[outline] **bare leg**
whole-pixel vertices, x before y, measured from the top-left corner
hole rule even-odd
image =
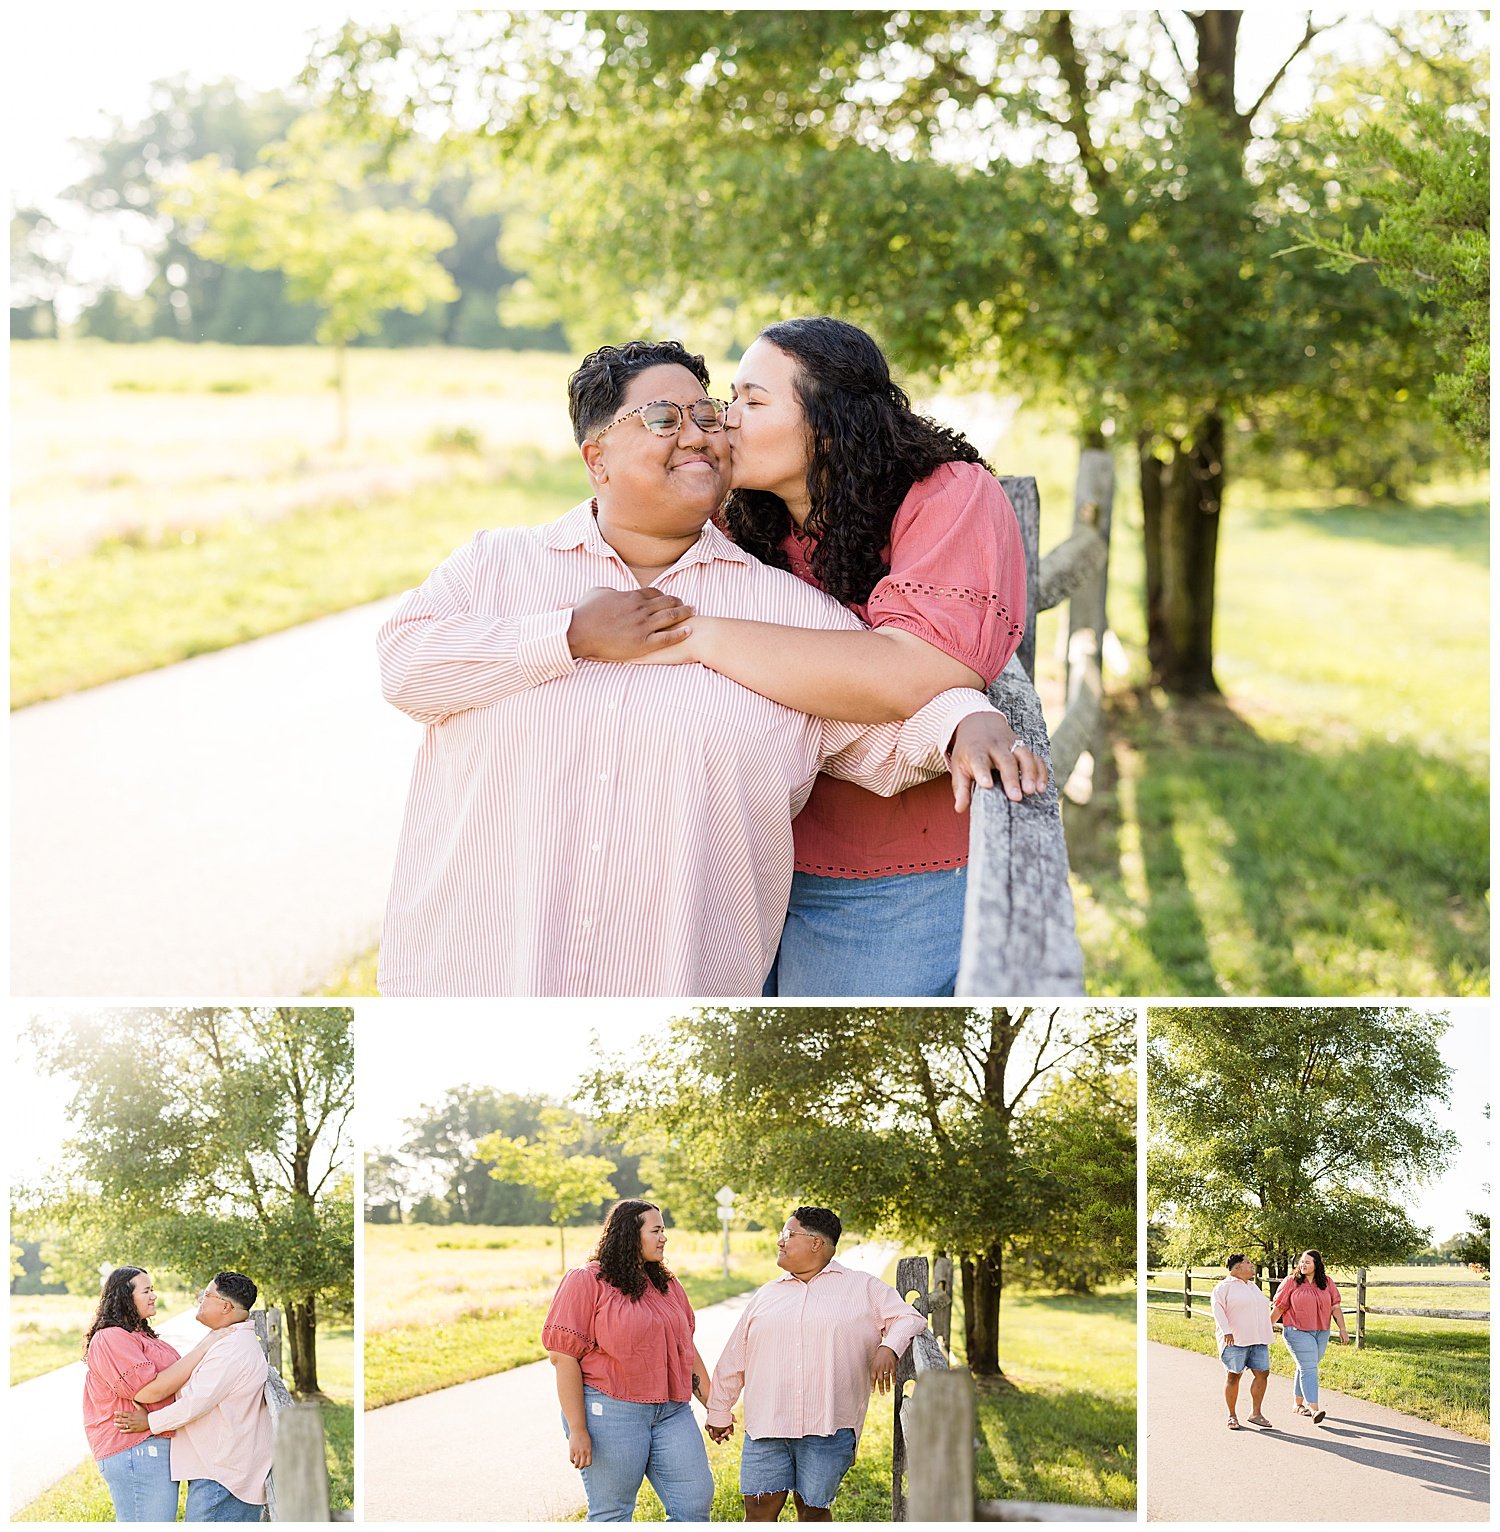
[[[1229,1417],[1235,1417],[1241,1373],[1227,1373],[1224,1389],[1224,1395]]]
[[[794,1490],[793,1495],[796,1513],[796,1517],[799,1522],[832,1522],[832,1507],[814,1507],[806,1505]]]
[[[749,1522],[775,1522],[785,1504],[788,1492],[782,1491],[774,1493],[744,1496],[745,1520]]]
[[[1252,1412],[1256,1414],[1262,1413],[1262,1404],[1268,1387],[1269,1371],[1258,1371],[1252,1373],[1251,1394]]]

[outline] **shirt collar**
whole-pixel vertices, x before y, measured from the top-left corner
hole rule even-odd
[[[542,527],[537,535],[544,546],[559,550],[579,548],[619,563],[621,558],[600,534],[595,513],[595,501],[589,500],[579,504],[557,520]],[[672,567],[677,568],[719,560],[749,565],[755,562],[753,557],[740,548],[710,520],[705,525],[696,543],[682,555]]]
[[[836,1259],[831,1259],[827,1265],[812,1278],[806,1280],[810,1282],[829,1273],[840,1275],[847,1274],[847,1268],[842,1267]],[[778,1280],[783,1282],[788,1281],[802,1281],[791,1272],[782,1272]]]

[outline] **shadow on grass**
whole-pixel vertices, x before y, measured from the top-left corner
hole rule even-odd
[[[1488,782],[1479,769],[1423,754],[1414,742],[1366,741],[1317,749],[1264,739],[1230,704],[1220,699],[1169,703],[1145,689],[1112,698],[1110,722],[1120,786],[1102,807],[1073,812],[1068,823],[1075,868],[1108,918],[1134,936],[1123,950],[1092,964],[1104,988],[1120,993],[1260,994],[1473,993],[1488,991]],[[1131,888],[1120,806],[1129,795],[1139,836],[1139,898]]]
[[[1301,507],[1284,511],[1259,509],[1252,513],[1265,524],[1294,524],[1327,537],[1361,541],[1393,548],[1427,549],[1438,543],[1455,558],[1487,568],[1489,560],[1489,505],[1484,499],[1424,507],[1345,504],[1324,508]]]

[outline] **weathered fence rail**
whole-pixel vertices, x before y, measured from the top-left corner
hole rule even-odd
[[[929,1318],[929,1329],[918,1336],[898,1364],[894,1405],[892,1520],[916,1522],[1041,1521],[1136,1521],[1135,1513],[1105,1508],[1017,1501],[982,1501],[977,1498],[975,1473],[977,1410],[973,1378],[967,1368],[953,1366],[948,1353],[952,1308],[952,1262],[941,1255],[933,1262],[931,1287],[927,1257],[906,1257],[898,1262],[896,1288]]]
[[[282,1378],[282,1330],[280,1310],[270,1308],[252,1313],[255,1329],[270,1366],[264,1395],[273,1427],[273,1467],[267,1482],[266,1521],[317,1522],[352,1520],[352,1511],[330,1512],[324,1429],[321,1410],[316,1403],[294,1401]]]
[[[1353,1279],[1338,1283],[1342,1293],[1352,1286],[1355,1292],[1354,1325],[1356,1350],[1365,1346],[1367,1316],[1431,1317],[1486,1322],[1492,1317],[1489,1310],[1418,1308],[1372,1305],[1367,1302],[1367,1294],[1372,1286],[1400,1289],[1490,1287],[1487,1281],[1466,1279],[1426,1279],[1409,1281],[1392,1279],[1371,1284],[1367,1267],[1359,1267]],[[1148,1284],[1160,1277],[1182,1278],[1182,1287],[1153,1286],[1153,1292],[1178,1294],[1182,1302],[1154,1303],[1147,1299],[1147,1308],[1180,1310],[1186,1318],[1207,1317],[1207,1308],[1193,1309],[1193,1298],[1208,1299],[1223,1274],[1188,1271],[1151,1270],[1147,1272]],[[1275,1279],[1257,1274],[1255,1284],[1269,1295],[1274,1291]],[[1195,1274],[1203,1285],[1195,1291],[1193,1284]],[[1337,1274],[1329,1273],[1337,1281]]]
[[[1053,778],[1045,793],[1016,804],[997,791],[977,794],[971,816],[969,868],[958,996],[1072,996],[1084,993],[1083,962],[1077,939],[1059,797],[1084,753],[1097,751],[1102,717],[1102,667],[1113,490],[1113,461],[1109,453],[1089,449],[1082,452],[1071,535],[1044,557],[1040,554],[1040,503],[1035,478],[1000,479],[1016,511],[1026,555],[1028,604],[1026,631],[1018,651],[987,693],[994,705],[1006,713],[1018,735],[1049,762]],[[1068,602],[1065,710],[1055,734],[1050,736],[1034,681],[1037,614]]]

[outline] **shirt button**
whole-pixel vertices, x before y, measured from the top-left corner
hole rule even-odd
[[[607,780],[609,775],[608,771],[600,771],[598,779],[602,782]]]
[[[591,851],[598,852],[602,849],[602,843],[596,842],[590,846]]]
[[[588,930],[592,923],[590,917],[585,917],[580,921],[581,929]]]

